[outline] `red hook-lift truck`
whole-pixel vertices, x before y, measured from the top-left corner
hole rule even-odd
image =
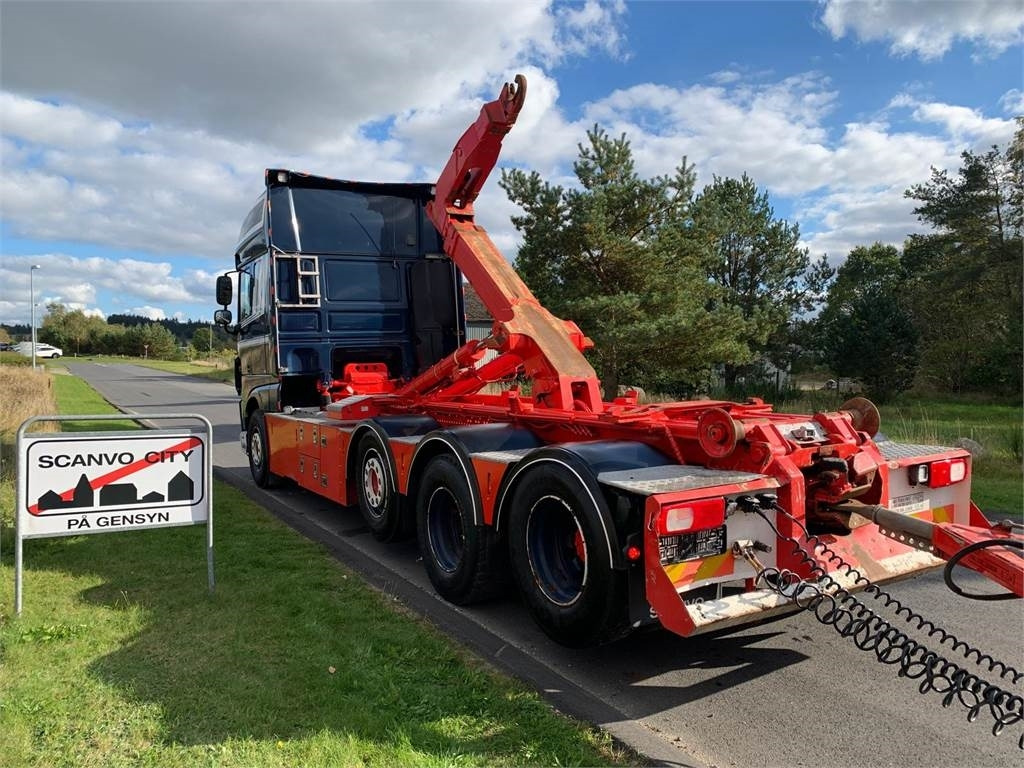
[[[235,259],[238,318],[233,325],[231,275],[217,281],[218,321],[238,337],[235,382],[239,395],[243,442],[256,484],[267,489],[285,479],[344,506],[357,506],[372,534],[383,541],[416,535],[428,577],[439,594],[456,605],[477,602],[514,582],[539,626],[557,642],[576,647],[609,641],[643,625],[658,623],[681,636],[750,623],[796,608],[808,590],[832,594],[907,576],[950,560],[979,571],[1018,597],[1024,592],[1020,533],[1011,525],[991,525],[970,499],[971,455],[962,449],[896,443],[880,437],[877,408],[856,397],[834,412],[783,415],[759,399],[641,404],[634,390],[608,403],[584,352],[593,344],[573,322],[555,317],[540,304],[474,218],[474,203],[525,100],[526,80],[518,75],[463,133],[436,184],[355,182],[277,169],[266,170],[265,190],[243,224]],[[466,341],[463,278],[473,286],[495,321],[487,339]]]

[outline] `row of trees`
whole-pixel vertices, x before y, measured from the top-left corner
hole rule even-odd
[[[81,310],[68,308],[60,303],[48,304],[47,311],[37,332],[38,341],[61,347],[66,355],[101,354],[174,359],[184,356],[207,356],[211,350],[215,352],[233,347],[233,341],[217,326],[211,331],[209,324],[196,321],[152,321],[143,317],[131,315],[111,315],[108,319],[87,315]]]
[[[912,187],[905,195],[918,203],[914,214],[933,231],[910,236],[901,249],[879,244],[855,249],[840,268],[819,321],[811,329],[816,332],[816,351],[839,374],[859,377],[867,388],[883,398],[914,386],[930,390],[956,393],[973,391],[1021,395],[1024,366],[1024,301],[1024,240],[1024,121],[1018,118],[1018,130],[1009,146],[982,154],[966,151],[957,174],[933,169],[930,180]]]
[[[573,168],[580,186],[570,189],[543,181],[537,172],[503,171],[500,185],[524,213],[512,219],[524,238],[515,266],[539,299],[556,314],[574,319],[597,344],[591,358],[610,398],[623,382],[684,396],[720,380],[731,390],[771,365],[787,371],[822,364],[837,376],[857,378],[871,396],[883,400],[914,385],[944,391],[1020,392],[1022,363],[1021,234],[1023,123],[1009,148],[980,155],[965,151],[958,175],[935,170],[930,180],[906,191],[919,204],[914,213],[934,232],[910,237],[902,249],[878,244],[854,248],[836,274],[823,257],[815,262],[799,244],[799,226],[776,218],[767,197],[750,177],[719,178],[695,193],[695,175],[685,158],[674,174],[644,180],[637,175],[627,137],[612,138],[595,125]]]

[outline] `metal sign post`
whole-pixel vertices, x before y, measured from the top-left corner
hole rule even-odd
[[[125,420],[124,414],[39,416],[26,420],[17,431],[17,474],[15,520],[15,614],[22,613],[23,539],[203,524],[207,525],[207,563],[209,591],[215,588],[213,550],[212,423],[201,414],[145,414],[147,420],[190,420],[202,422],[206,430],[187,428],[110,432],[46,433],[26,434],[29,427],[38,422],[94,421]]]

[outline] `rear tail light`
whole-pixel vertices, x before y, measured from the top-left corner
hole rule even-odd
[[[965,459],[951,459],[932,463],[930,470],[929,486],[935,488],[947,486],[965,480],[967,473],[967,468]]]
[[[965,480],[968,474],[967,461],[963,458],[957,458],[933,462],[929,464],[922,464],[914,465],[909,468],[909,480],[912,485],[927,485],[932,488],[945,487]]]
[[[724,524],[725,514],[725,499],[720,497],[672,505],[665,507],[660,511],[658,519],[658,529],[659,535],[670,535],[693,530],[699,530],[717,527]]]

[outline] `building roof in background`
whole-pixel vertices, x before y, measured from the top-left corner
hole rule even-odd
[[[487,323],[491,323],[493,319],[474,288],[468,282],[463,284],[465,303],[465,307],[466,321],[470,323],[476,322]]]

